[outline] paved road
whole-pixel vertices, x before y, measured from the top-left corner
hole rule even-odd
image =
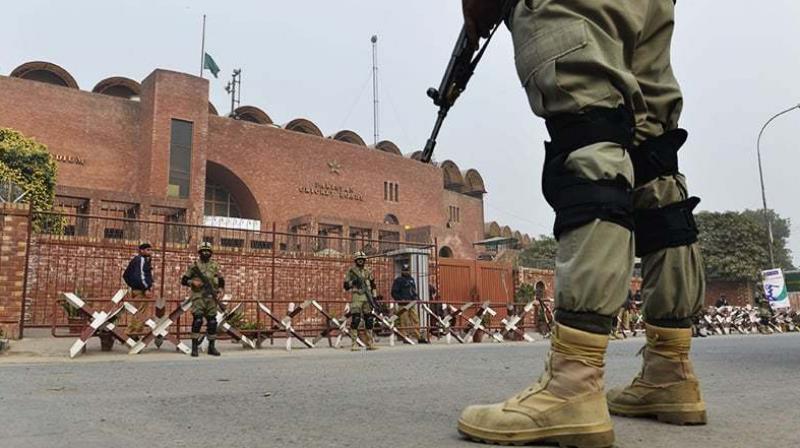
[[[547,347],[546,343],[385,348],[377,352],[355,353],[327,349],[297,350],[289,354],[274,350],[246,354],[230,351],[219,360],[205,357],[196,360],[167,354],[104,362],[60,362],[0,365],[0,444],[3,448],[100,447],[284,447],[390,446],[395,447],[479,447],[460,438],[453,426],[461,408],[469,403],[497,401],[525,387],[539,371]],[[711,421],[709,426],[678,428],[652,422],[615,418],[618,447],[782,447],[800,444],[800,335],[709,337],[696,342],[696,365],[702,378]],[[639,358],[634,357],[643,339],[611,343],[607,384],[626,383],[638,368]]]

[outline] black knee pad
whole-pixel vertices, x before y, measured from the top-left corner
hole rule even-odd
[[[353,313],[351,319],[351,328],[356,329],[358,329],[360,325],[361,321],[361,313]]]
[[[209,335],[216,334],[217,332],[218,327],[218,323],[216,319],[216,316],[212,317],[207,317],[207,332]]]
[[[581,114],[562,114],[547,119],[546,124],[552,140],[545,145],[546,152],[542,181],[542,186],[545,198],[557,214],[553,230],[556,240],[565,231],[580,227],[596,219],[614,223],[630,230],[634,229],[632,195],[632,185],[620,174],[616,179],[593,181],[575,175],[567,171],[564,165],[567,158],[573,151],[600,142],[610,142],[620,144],[625,151],[633,145],[634,125],[632,114],[626,109],[621,107],[616,109],[596,108]]]
[[[367,330],[371,330],[374,328],[375,318],[372,314],[369,314],[365,316],[365,327]]]
[[[192,325],[191,327],[192,333],[199,333],[202,327],[203,321],[203,315],[201,314],[194,314],[193,317]]]
[[[634,212],[636,251],[636,255],[641,257],[665,248],[691,245],[697,241],[698,229],[692,212],[701,200],[695,196],[688,199],[655,209],[639,209]],[[678,152],[688,137],[688,133],[682,129],[674,129],[654,138],[642,142],[631,154],[635,172],[635,186],[640,187],[659,177],[678,175]]]

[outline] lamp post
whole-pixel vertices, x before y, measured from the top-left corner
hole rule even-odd
[[[757,152],[760,181],[764,218],[767,226],[770,262],[770,269],[775,267],[773,248],[773,241],[774,243],[771,221],[769,218],[765,192],[763,171],[762,166],[760,146],[760,141],[763,134],[768,125],[777,118],[795,109],[800,109],[800,104],[799,104],[780,112],[771,117],[762,127],[759,133],[757,141]]]

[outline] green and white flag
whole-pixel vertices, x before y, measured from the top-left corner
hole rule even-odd
[[[204,55],[204,68],[210,71],[216,79],[220,70],[218,66],[211,56],[211,55],[206,52]]]

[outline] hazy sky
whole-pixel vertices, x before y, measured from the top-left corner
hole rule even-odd
[[[224,87],[233,68],[243,68],[242,103],[261,107],[279,124],[301,116],[313,120],[326,135],[350,128],[372,142],[371,51],[370,36],[378,33],[381,94],[381,138],[395,141],[405,153],[422,148],[435,118],[435,109],[425,94],[426,87],[438,84],[460,26],[460,2],[453,0],[377,0],[191,1],[187,0],[69,1],[28,0],[3,3],[3,25],[0,30],[0,73],[5,75],[25,61],[44,60],[62,65],[86,91],[107,76],[119,75],[141,80],[157,67],[198,74],[202,14],[208,14],[207,49],[222,69],[219,80],[211,79],[211,100],[222,114],[230,110]],[[672,51],[675,70],[685,92],[685,106],[681,125],[690,131],[690,139],[682,151],[682,170],[688,175],[692,193],[703,198],[700,209],[718,211],[761,207],[755,147],[759,127],[773,114],[800,102],[800,3],[796,0],[682,0],[677,8],[677,29]],[[468,89],[450,115],[441,134],[436,158],[453,160],[463,169],[478,168],[487,183],[486,218],[533,235],[550,232],[554,216],[539,190],[545,131],[542,121],[532,115],[514,70],[510,34],[500,31]],[[795,149],[800,127],[800,111],[794,111],[771,124],[762,140],[768,204],[793,221],[791,248],[800,263],[800,213],[796,173],[800,157]]]

